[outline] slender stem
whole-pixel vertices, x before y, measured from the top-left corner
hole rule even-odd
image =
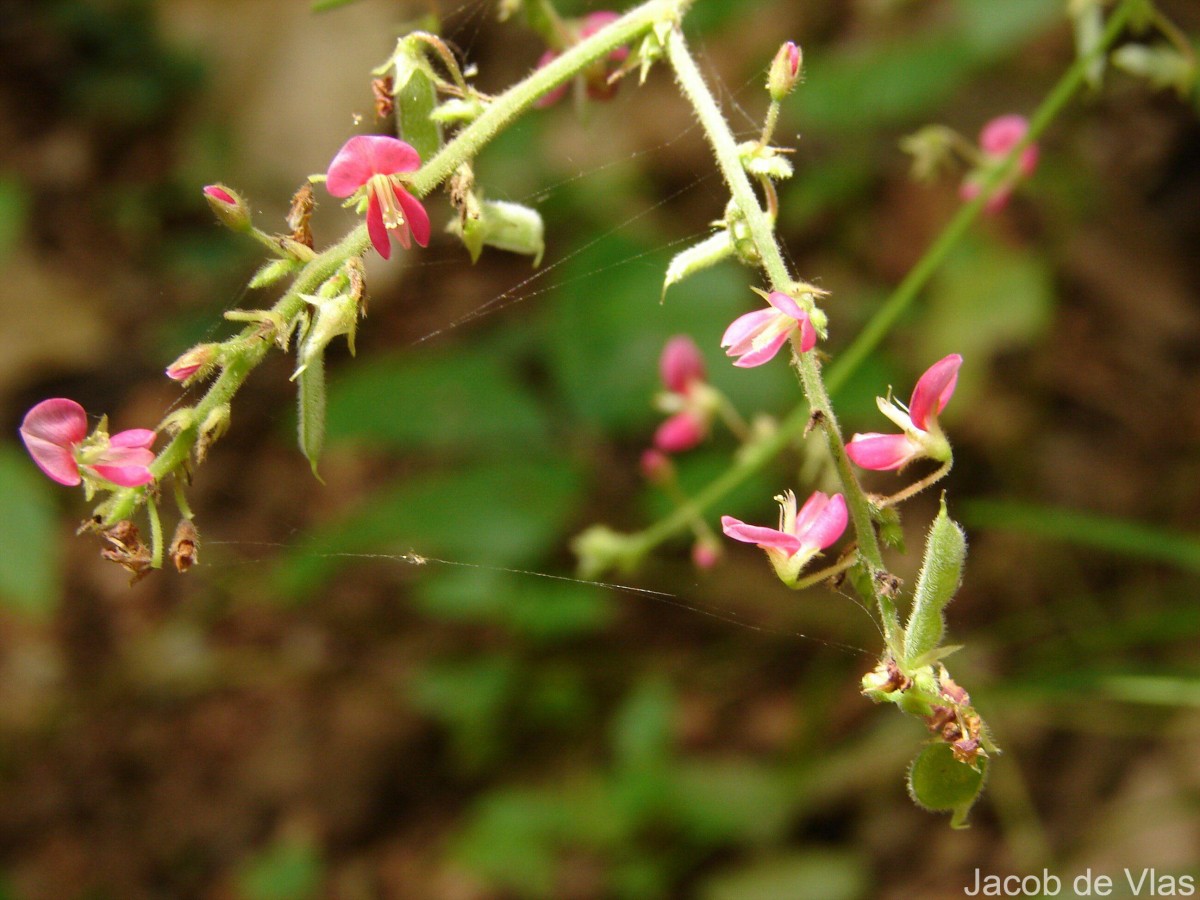
[[[580,73],[616,49],[634,41],[660,23],[676,23],[693,0],[649,0],[577,44],[491,101],[484,113],[463,129],[415,174],[409,182],[411,190],[419,196],[427,195],[545,93]],[[158,481],[186,464],[208,418],[230,403],[250,372],[264,359],[276,334],[265,335],[261,323],[270,320],[288,329],[304,305],[303,294],[312,294],[350,259],[362,255],[369,245],[366,227],[360,223],[337,244],[311,259],[297,274],[290,288],[270,310],[227,342],[223,370],[191,412],[191,422],[181,429],[148,467]],[[125,488],[114,492],[97,510],[107,527],[130,516],[149,497],[146,488]],[[252,236],[279,255],[281,251],[275,240],[256,229]]]
[[[946,476],[951,470],[953,463],[952,459],[947,461],[935,471],[925,477],[901,490],[881,500],[878,505],[881,509],[896,505],[914,496]]]
[[[742,165],[736,141],[725,118],[688,50],[681,31],[676,28],[667,38],[667,54],[684,95],[691,103],[712,146],[719,166],[735,201],[744,217],[772,288],[789,293],[796,289],[788,270],[775,235],[771,218],[761,207],[750,180]],[[793,361],[810,408],[825,434],[855,530],[860,554],[873,575],[885,568],[871,517],[870,505],[847,456],[835,415],[822,379],[815,354],[799,352],[793,347]],[[889,647],[900,632],[894,605],[876,590],[872,581],[871,589],[879,606]]]
[[[1002,165],[990,179],[982,183],[979,197],[961,207],[918,263],[895,289],[868,326],[838,357],[825,380],[828,391],[836,393],[884,338],[979,215],[1006,170]],[[694,496],[686,508],[677,509],[641,531],[626,536],[634,559],[686,528],[691,518],[704,512],[768,464],[805,431],[811,421],[808,404],[800,404],[783,419],[775,432],[735,459],[733,464]],[[1091,53],[1077,60],[1062,76],[1033,115],[1027,141],[1032,142],[1040,136],[1084,83],[1088,67],[1113,45],[1141,0],[1124,0],[1110,18],[1101,41]],[[1015,162],[1026,144],[1022,143],[1010,151],[1010,162]]]
[[[462,163],[472,158],[516,117],[529,108],[541,97],[606,57],[613,51],[638,39],[656,25],[678,21],[693,0],[649,0],[572,47],[495,98],[478,118],[464,128],[408,181],[412,191],[419,196],[425,196],[453,174]]]

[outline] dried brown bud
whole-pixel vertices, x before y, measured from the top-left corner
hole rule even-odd
[[[384,119],[390,116],[394,109],[394,82],[391,76],[373,79],[371,83],[375,114],[377,119]]]
[[[291,239],[313,249],[313,237],[310,225],[310,220],[315,204],[314,193],[311,184],[305,182],[293,195],[290,208],[286,218],[287,225],[291,230]]]
[[[131,521],[123,520],[103,532],[104,538],[113,546],[101,550],[101,556],[106,560],[117,563],[130,573],[130,585],[134,584],[147,575],[152,569],[152,555],[149,547],[141,541],[138,529]]]
[[[198,532],[191,519],[181,519],[176,528],[169,550],[170,556],[178,572],[184,573],[198,562]]]

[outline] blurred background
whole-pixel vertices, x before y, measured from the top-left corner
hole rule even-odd
[[[375,121],[369,79],[407,22],[432,13],[491,92],[529,72],[544,48],[484,0],[426,5],[366,0],[318,15],[296,0],[5,0],[0,7],[0,899],[55,898],[697,898],[727,900],[955,897],[982,874],[1112,874],[1196,875],[1200,857],[1200,129],[1197,103],[1116,72],[1069,106],[1042,141],[1042,165],[1002,213],[975,225],[889,338],[835,399],[847,431],[884,428],[873,399],[891,383],[903,399],[927,364],[955,350],[968,360],[945,421],[957,451],[948,500],[971,537],[965,585],[948,612],[953,669],[1004,748],[967,832],[911,804],[904,769],[925,738],[923,727],[857,693],[883,643],[870,617],[844,592],[786,590],[753,547],[730,544],[712,571],[692,568],[688,535],[665,544],[639,572],[612,577],[666,598],[533,575],[572,576],[569,540],[593,522],[636,531],[672,508],[637,470],[656,424],[657,354],[670,334],[691,334],[743,414],[785,415],[800,399],[786,364],[735,372],[716,347],[726,323],[754,305],[752,271],[725,263],[659,295],[667,261],[720,217],[727,197],[692,115],[661,68],[608,103],[530,114],[483,153],[475,171],[486,196],[537,206],[548,226],[545,262],[487,250],[476,266],[443,227],[453,214],[443,193],[428,198],[436,236],[428,250],[368,261],[370,305],[352,360],[340,345],[330,354],[329,443],[319,483],[296,447],[292,361],[276,353],[237,395],[231,431],[199,469],[190,495],[201,533],[200,564],[184,577],[166,570],[135,584],[74,530],[91,507],[40,475],[16,439],[23,412],[44,397],[70,396],[117,429],[155,425],[181,395],[162,368],[196,341],[225,337],[224,309],[270,305],[275,295],[242,288],[260,261],[255,247],[215,225],[199,187],[220,180],[249,196],[260,227],[281,231],[290,193],[353,133],[389,128]],[[957,210],[957,177],[915,185],[898,139],[932,121],[973,136],[994,115],[1031,111],[1074,59],[1071,27],[1058,0],[698,1],[686,30],[736,129],[757,137],[766,105],[764,70],[783,39],[804,46],[807,80],[787,102],[776,142],[795,146],[796,177],[781,188],[781,232],[798,273],[827,289],[835,359]],[[795,456],[781,459],[711,512],[770,523],[775,492],[812,487]],[[726,466],[735,442],[722,432],[679,460],[684,484],[696,490]],[[895,572],[911,580],[936,496],[906,505],[907,556],[892,555]],[[317,245],[337,239],[353,218],[319,189]],[[1196,41],[1200,10],[1192,0],[1164,0],[1160,7]],[[898,483],[885,472],[867,483],[882,492]]]

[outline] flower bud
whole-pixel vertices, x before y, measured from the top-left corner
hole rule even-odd
[[[173,380],[181,383],[189,381],[198,374],[206,374],[218,360],[218,345],[209,343],[195,346],[183,354],[167,367],[165,374]]]
[[[781,102],[794,88],[799,79],[802,65],[802,54],[800,49],[793,41],[788,41],[780,47],[771,65],[767,85],[772,101]]]
[[[702,538],[697,540],[693,546],[691,556],[693,564],[700,570],[708,570],[712,568],[719,562],[721,555],[721,547],[709,538]]]
[[[243,199],[231,189],[223,185],[214,184],[203,187],[203,193],[212,210],[220,221],[227,227],[236,232],[245,232],[251,229],[251,219],[249,210]]]

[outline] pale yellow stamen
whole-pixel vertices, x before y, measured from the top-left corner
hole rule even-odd
[[[382,217],[385,227],[390,230],[402,226],[405,222],[404,216],[395,194],[390,176],[378,174],[371,177],[368,183],[368,190],[378,201],[382,213]]]

